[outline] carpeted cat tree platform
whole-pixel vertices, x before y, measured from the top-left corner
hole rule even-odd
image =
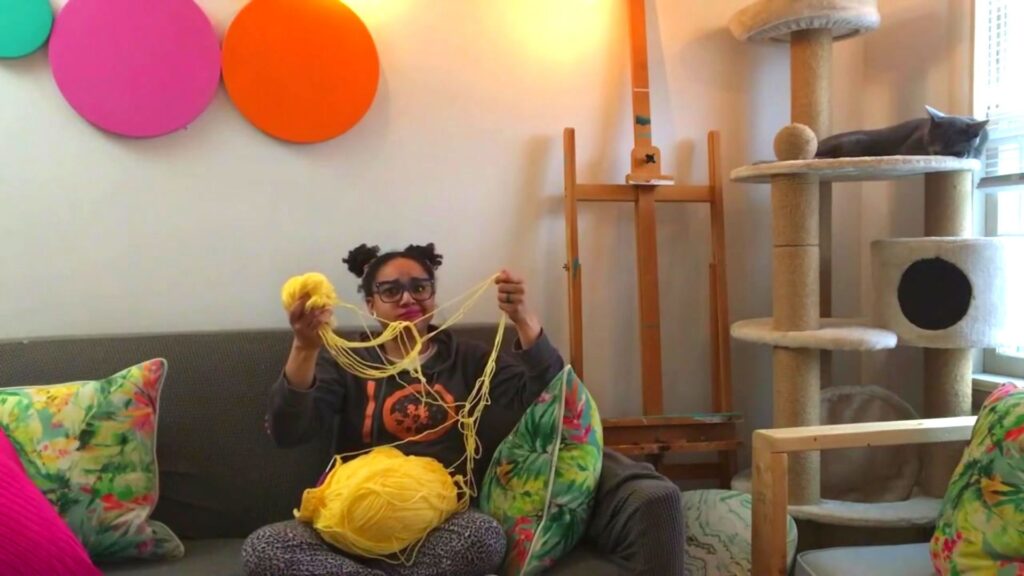
[[[773,255],[773,317],[736,322],[730,331],[735,338],[773,347],[774,427],[820,425],[822,378],[828,379],[827,354],[834,350],[871,351],[903,345],[925,347],[925,417],[968,416],[971,408],[971,348],[1005,344],[1010,333],[1002,303],[1009,288],[1005,274],[1010,246],[995,239],[970,238],[973,173],[981,168],[977,160],[935,156],[902,156],[814,159],[818,140],[831,134],[830,85],[832,42],[872,31],[881,24],[875,0],[759,0],[734,15],[729,26],[738,40],[790,42],[791,56],[791,121],[774,138],[777,161],[740,167],[731,173],[732,181],[771,184]],[[924,175],[926,238],[877,241],[872,247],[875,308],[871,319],[831,319],[831,182],[886,180]],[[920,485],[902,501],[877,503],[821,499],[821,470],[818,453],[793,454],[789,461],[789,498],[792,516],[838,526],[880,527],[926,526],[935,521],[943,493],[958,458],[960,447],[939,445],[921,453]],[[749,472],[733,482],[736,489],[750,489]]]

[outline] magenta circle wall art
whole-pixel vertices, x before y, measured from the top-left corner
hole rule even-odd
[[[49,45],[49,56],[55,82],[71,107],[92,124],[111,133],[140,138],[161,136],[185,127],[199,116],[211,102],[217,90],[220,76],[220,46],[211,22],[193,0],[70,0],[56,17]]]

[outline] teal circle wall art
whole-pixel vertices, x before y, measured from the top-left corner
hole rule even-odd
[[[48,0],[0,0],[0,58],[18,58],[26,56],[34,52],[44,44],[49,36],[53,22],[53,12]]]

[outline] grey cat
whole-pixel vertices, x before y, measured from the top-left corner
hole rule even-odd
[[[967,158],[981,159],[988,140],[987,121],[965,116],[946,115],[926,105],[928,117],[915,119],[882,129],[854,131],[833,135],[819,142],[816,158],[829,158],[904,155],[940,155]]]

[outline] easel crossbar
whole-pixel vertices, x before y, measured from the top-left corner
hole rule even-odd
[[[710,186],[686,185],[658,185],[616,184],[575,184],[575,200],[579,202],[637,202],[641,192],[652,193],[655,202],[710,203],[714,202],[715,189]]]

